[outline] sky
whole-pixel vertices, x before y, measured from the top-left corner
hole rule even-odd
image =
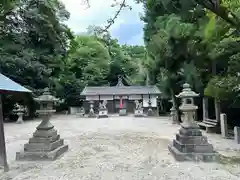
[[[65,5],[66,9],[70,12],[70,19],[66,23],[76,34],[86,32],[86,28],[90,25],[94,25],[104,27],[106,24],[108,19],[114,16],[116,11],[119,7],[111,7],[113,0],[90,0],[90,8],[86,8],[88,7],[82,3],[82,0],[61,0]],[[118,39],[119,43],[123,44],[136,45],[143,45],[143,23],[140,19],[140,15],[143,11],[142,5],[134,3],[134,0],[127,0],[127,4],[131,5],[132,10],[126,9],[121,12],[118,18],[109,30],[111,34],[114,38]],[[118,2],[121,0],[117,0]]]

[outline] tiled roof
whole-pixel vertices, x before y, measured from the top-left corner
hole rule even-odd
[[[92,87],[86,86],[81,93],[81,95],[85,96],[90,95],[134,95],[151,94],[162,94],[156,86],[116,86],[98,87]]]
[[[31,91],[20,85],[7,77],[0,73],[0,90],[5,91],[10,91],[25,92],[31,92]]]

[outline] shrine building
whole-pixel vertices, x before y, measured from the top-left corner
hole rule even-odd
[[[119,113],[120,108],[121,109],[126,109],[127,114],[128,113],[134,113],[135,108],[136,106],[135,101],[137,100],[142,103],[143,108],[145,113],[150,107],[151,107],[155,115],[158,115],[158,109],[157,100],[159,97],[161,93],[157,87],[155,86],[125,86],[122,81],[122,77],[118,77],[118,82],[116,86],[86,86],[81,93],[81,96],[85,98],[83,105],[83,106],[87,113],[89,112],[90,106],[90,102],[94,104],[94,110],[98,111],[99,105],[103,100],[107,100],[107,104],[106,106],[108,110],[108,113]]]

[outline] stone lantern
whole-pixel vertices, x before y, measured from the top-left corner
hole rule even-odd
[[[14,107],[13,112],[17,114],[18,116],[17,122],[15,123],[20,124],[24,123],[23,118],[23,116],[26,111],[27,110],[23,107],[25,106],[19,105],[17,102],[15,105],[15,109]]]
[[[93,107],[94,109],[94,101],[90,101],[90,108],[88,116],[89,118],[93,118],[96,117],[95,113]]]
[[[198,94],[191,90],[190,85],[186,83],[183,85],[183,89],[180,94],[175,97],[177,97],[182,99],[182,103],[180,107],[179,108],[182,112],[184,114],[183,123],[181,123],[181,128],[176,136],[176,139],[174,139],[172,144],[169,145],[169,149],[171,153],[172,153],[176,160],[182,161],[187,160],[195,160],[210,161],[214,160],[215,156],[214,150],[212,145],[208,143],[207,138],[206,136],[203,136],[201,131],[199,127],[195,121],[194,122],[195,111],[196,111],[198,107],[194,104],[194,99],[192,98],[199,96]]]
[[[174,124],[179,124],[177,113],[177,112],[176,108],[175,108],[172,100],[170,100],[168,101],[172,103],[172,106],[170,110],[170,117],[173,125]]]
[[[193,120],[195,120],[195,116],[196,110],[199,108],[195,105],[194,104],[194,98],[199,96],[200,95],[191,90],[190,85],[186,83],[183,85],[183,89],[182,92],[178,95],[176,95],[177,98],[181,98],[182,99],[182,103],[180,107],[178,108],[182,111],[183,115],[183,124],[186,128],[187,126],[191,127],[198,127],[197,123]]]
[[[38,110],[37,111],[42,119],[41,123],[37,126],[32,138],[29,139],[29,143],[25,144],[24,147],[24,151],[22,152],[17,152],[16,155],[16,160],[54,160],[59,156],[68,150],[68,145],[64,145],[64,143],[63,139],[60,139],[60,135],[57,134],[57,130],[55,130],[54,126],[51,124],[50,119],[51,115],[56,111],[53,108],[56,103],[60,102],[60,100],[51,95],[48,88],[46,88],[45,87],[43,95],[33,99],[38,102],[40,105],[40,109]]]
[[[150,93],[148,93],[149,98],[148,101],[148,108],[147,115],[150,116],[154,116],[154,114],[152,108],[152,103]]]

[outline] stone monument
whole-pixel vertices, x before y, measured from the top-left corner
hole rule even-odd
[[[51,95],[48,88],[45,88],[44,91],[43,95],[39,96],[38,98],[34,98],[35,101],[39,102],[40,106],[40,110],[36,110],[42,118],[42,119],[41,123],[37,126],[32,138],[30,138],[28,143],[24,145],[24,150],[21,152],[17,152],[16,155],[16,160],[54,160],[62,154],[68,150],[68,145],[64,145],[64,140],[60,139],[60,135],[57,134],[57,129],[56,131],[54,127],[49,121],[52,113],[54,113],[53,105],[60,101],[60,100]]]
[[[13,111],[15,113],[18,115],[18,118],[16,122],[17,124],[21,124],[24,123],[23,118],[23,116],[26,111],[27,110],[23,107],[25,106],[20,105],[17,103],[16,103],[14,108]]]
[[[96,115],[93,108],[94,108],[94,102],[92,101],[90,101],[90,110],[88,116],[90,118],[95,118],[96,116]]]
[[[107,100],[103,100],[103,102],[99,104],[99,113],[98,118],[104,118],[108,117],[108,110],[106,106],[107,104]]]
[[[137,117],[143,117],[144,115],[142,104],[143,103],[138,100],[135,100],[135,103],[136,107],[134,112],[134,116]]]
[[[192,91],[190,87],[190,85],[185,83],[183,86],[183,90],[180,94],[175,97],[177,97],[182,99],[182,103],[180,107],[179,108],[183,113],[184,117],[183,122],[181,125],[181,128],[179,132],[176,136],[176,139],[174,139],[172,144],[169,145],[169,149],[171,153],[172,153],[176,160],[181,161],[187,161],[185,160],[196,161],[200,160],[203,161],[210,161],[215,160],[215,154],[212,145],[208,143],[207,138],[208,137],[203,136],[198,125],[197,124],[194,120],[194,114],[198,107],[194,105],[194,103],[193,98],[199,96],[199,95]]]
[[[240,127],[235,126],[234,129],[234,139],[237,144],[240,144]]]

